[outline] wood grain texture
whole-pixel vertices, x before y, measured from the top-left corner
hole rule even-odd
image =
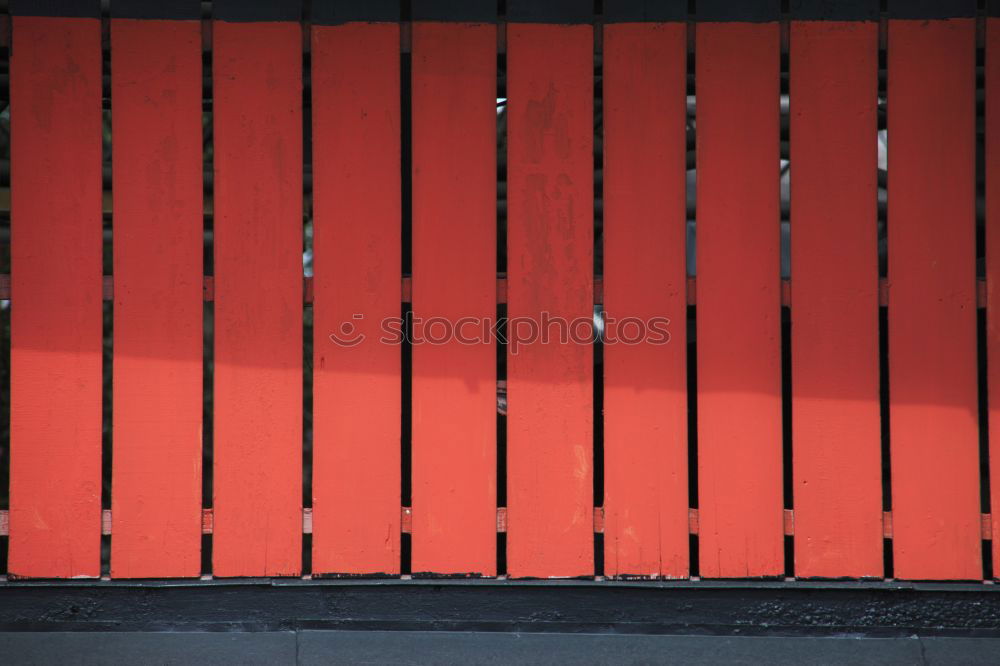
[[[971,19],[941,21],[889,21],[888,88],[889,165],[888,272],[890,286],[889,317],[889,383],[895,575],[904,579],[977,579],[982,576],[980,544],[975,297],[975,24]]]
[[[593,349],[587,342],[593,306],[593,28],[586,25],[509,24],[507,28],[508,96],[508,406],[508,573],[513,577],[560,577],[593,575]],[[582,330],[582,340],[560,340],[560,324],[545,322],[543,312],[551,322],[561,317],[567,330]],[[547,342],[531,333],[547,329],[552,337]]]
[[[231,23],[213,22],[215,206],[215,303],[214,498],[213,573],[218,576],[297,575],[301,568],[302,508],[302,131],[301,30],[298,23]]]
[[[879,386],[877,224],[877,113],[878,25],[872,22],[795,21],[791,27],[790,75],[791,107],[790,132],[791,191],[792,335],[792,428],[795,520],[795,574],[802,577],[877,577],[882,575],[882,509]]]
[[[778,24],[700,23],[696,27],[697,129],[697,283],[698,444],[700,535],[700,572],[703,577],[748,577],[776,575],[783,571],[779,239],[779,34]]]
[[[686,121],[685,89],[686,27],[682,23],[662,24],[617,24],[605,26],[603,71],[604,167],[604,302],[606,320],[604,362],[605,576],[687,577],[689,570],[687,428],[685,203]],[[651,328],[655,318],[665,319],[666,336]],[[643,337],[636,344],[637,330]]]
[[[114,311],[112,503],[113,527],[111,570],[112,577],[196,576],[200,573],[202,454],[202,289],[203,257],[201,74],[201,25],[196,21],[112,20],[112,93],[116,118],[113,125],[114,267],[115,293]]]
[[[394,23],[350,24],[312,28],[314,216],[314,372],[313,569],[315,573],[394,574],[400,570],[401,427],[401,353],[399,344],[383,341],[382,321],[400,316],[401,233],[400,90],[399,25]],[[364,340],[354,346],[334,344],[331,333],[348,340],[360,335]]]
[[[10,523],[9,574],[26,577],[96,577],[100,574],[102,318],[101,139],[101,61],[100,22],[95,19],[16,17],[12,21],[13,42],[11,60],[11,159],[18,165],[11,173],[12,206],[11,291],[19,304],[11,309]]]
[[[474,573],[491,576],[496,574],[496,349],[493,342],[482,337],[482,322],[496,316],[496,27],[482,24],[416,23],[413,27],[412,85],[413,167],[413,295],[414,331],[412,397],[413,421],[413,572]],[[438,343],[450,331],[460,336]]]

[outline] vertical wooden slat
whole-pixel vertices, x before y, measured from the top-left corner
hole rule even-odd
[[[113,577],[197,576],[200,571],[201,513],[202,356],[202,188],[201,33],[199,20],[144,20],[112,19],[113,154],[115,323],[114,328],[112,520],[113,533],[111,571]]]
[[[687,577],[689,569],[687,446],[685,217],[686,27],[685,23],[612,24],[604,27],[604,301],[606,332],[604,351],[605,487],[605,576]]]
[[[312,60],[314,236],[314,370],[313,571],[319,573],[398,574],[400,566],[400,439],[401,361],[399,344],[383,341],[382,323],[400,315],[401,227],[399,24],[358,22],[335,26],[312,27]],[[334,343],[331,333],[345,341],[362,340],[356,345]]]
[[[795,574],[801,577],[880,576],[882,572],[881,471],[878,358],[877,173],[877,111],[878,25],[870,21],[792,21],[790,42],[791,154],[792,373],[792,408],[795,528]]]
[[[13,17],[11,66],[11,142],[12,238],[11,386],[10,536],[9,573],[19,576],[50,577],[93,577],[100,573],[102,317],[101,162],[101,59],[100,24],[95,10],[94,18]]]
[[[301,568],[302,382],[302,196],[301,29],[297,22],[234,23],[213,21],[215,268],[215,377],[213,573],[220,576],[297,574]]]
[[[1000,482],[1000,311],[1000,206],[1000,3],[991,3],[991,16],[986,20],[985,79],[985,128],[986,226],[987,342],[989,446],[993,558],[993,569],[995,578],[1000,572]]]
[[[783,571],[779,236],[779,28],[776,22],[746,23],[711,23],[696,25],[697,134],[697,297],[698,449],[701,576],[709,577],[775,576]]]
[[[974,200],[975,148],[975,27],[972,19],[934,20],[930,21],[893,19],[889,23],[888,71],[889,185],[888,251],[889,305],[889,384],[895,577],[913,579],[969,579],[981,577],[977,409]]]
[[[586,25],[516,24],[507,25],[508,99],[508,418],[508,573],[516,577],[580,576],[593,573],[593,349],[586,339],[593,310],[593,27]],[[576,331],[581,340],[560,340],[560,328]],[[552,338],[546,342],[531,334],[544,328]]]
[[[496,574],[496,348],[483,334],[483,322],[496,317],[496,106],[496,27],[487,24],[417,22],[413,25],[412,98],[413,155],[413,302],[414,324],[413,374],[413,545],[412,568],[415,572]]]

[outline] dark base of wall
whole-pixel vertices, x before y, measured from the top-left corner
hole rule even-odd
[[[935,584],[820,582],[652,582],[389,580],[329,580],[309,581],[276,579],[258,581],[146,582],[14,582],[0,585],[0,631],[13,632],[182,632],[345,630],[556,633],[739,636],[969,637],[1000,638],[1000,586],[984,584]]]

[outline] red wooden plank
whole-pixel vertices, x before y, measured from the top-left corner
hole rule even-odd
[[[412,66],[414,339],[413,356],[412,402],[413,572],[496,574],[496,348],[482,336],[482,322],[496,317],[496,202],[496,28],[492,25],[417,23],[413,27],[413,55]],[[470,341],[455,337],[437,344],[450,330]],[[471,322],[455,330],[460,321]]]
[[[985,84],[986,105],[985,109],[986,227],[986,263],[987,369],[988,401],[990,479],[992,502],[991,511],[994,516],[1000,511],[1000,389],[1000,353],[1000,304],[997,300],[1000,296],[1000,17],[986,19]],[[993,560],[994,576],[1000,571],[1000,520],[993,520],[992,524]]]
[[[399,345],[382,342],[381,322],[400,316],[401,227],[399,25],[351,23],[339,26],[315,26],[312,32],[314,215],[314,371],[313,570],[319,573],[398,573],[400,565],[400,433],[401,359]],[[353,334],[366,336],[356,347],[334,344],[330,334],[351,338],[345,326],[353,326]]]
[[[200,22],[193,21],[112,20],[113,159],[115,320],[114,331],[112,502],[115,537],[112,541],[111,573],[113,577],[197,576],[200,572],[202,385],[202,151]]]
[[[792,200],[790,208],[795,227],[791,235],[792,285],[792,429],[796,533],[795,574],[801,577],[882,576],[881,495],[881,463],[878,359],[877,172],[877,103],[878,35],[876,22],[794,21],[791,26],[790,55]]]
[[[979,513],[975,284],[975,124],[975,26],[972,20],[926,21],[891,20],[889,28],[888,87],[888,125],[891,136],[888,231],[890,298],[889,309],[889,383],[895,575],[904,579],[977,579],[982,576]]]
[[[686,577],[689,572],[687,453],[685,196],[686,107],[685,100],[686,26],[681,23],[664,24],[615,24],[604,27],[604,261],[606,340],[604,349],[605,489],[605,574]],[[656,332],[648,328],[655,318],[669,319],[667,344],[653,343]],[[639,330],[645,335],[639,344],[631,343]]]
[[[696,29],[697,131],[697,239],[698,301],[697,320],[700,571],[703,577],[736,577],[777,575],[783,571],[782,513],[779,234],[779,31],[777,23],[745,24],[699,23]]]
[[[214,21],[214,31],[215,295],[214,507],[213,572],[220,576],[296,575],[301,568],[302,302],[302,178],[301,41],[299,23],[230,23]]]
[[[508,29],[508,283],[509,295],[508,400],[508,573],[514,577],[580,576],[593,573],[593,489],[592,485],[593,425],[593,350],[589,344],[559,339],[559,324],[547,325],[541,316],[591,322],[593,307],[593,100],[593,27],[535,24],[509,24]],[[532,320],[552,334],[550,341],[528,341]]]
[[[11,311],[10,527],[9,570],[12,575],[47,577],[99,576],[100,570],[102,293],[101,288],[101,79],[100,22],[95,19],[37,18],[14,16],[11,62],[12,160],[18,166],[12,170],[12,294],[19,303]]]

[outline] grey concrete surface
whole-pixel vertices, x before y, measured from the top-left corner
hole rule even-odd
[[[9,666],[61,664],[100,665],[129,664],[158,665],[187,664],[300,664],[305,666],[335,664],[640,664],[817,664],[904,664],[961,665],[1000,664],[1000,639],[924,637],[892,638],[821,637],[755,637],[599,634],[301,630],[280,632],[0,632],[0,663]]]

